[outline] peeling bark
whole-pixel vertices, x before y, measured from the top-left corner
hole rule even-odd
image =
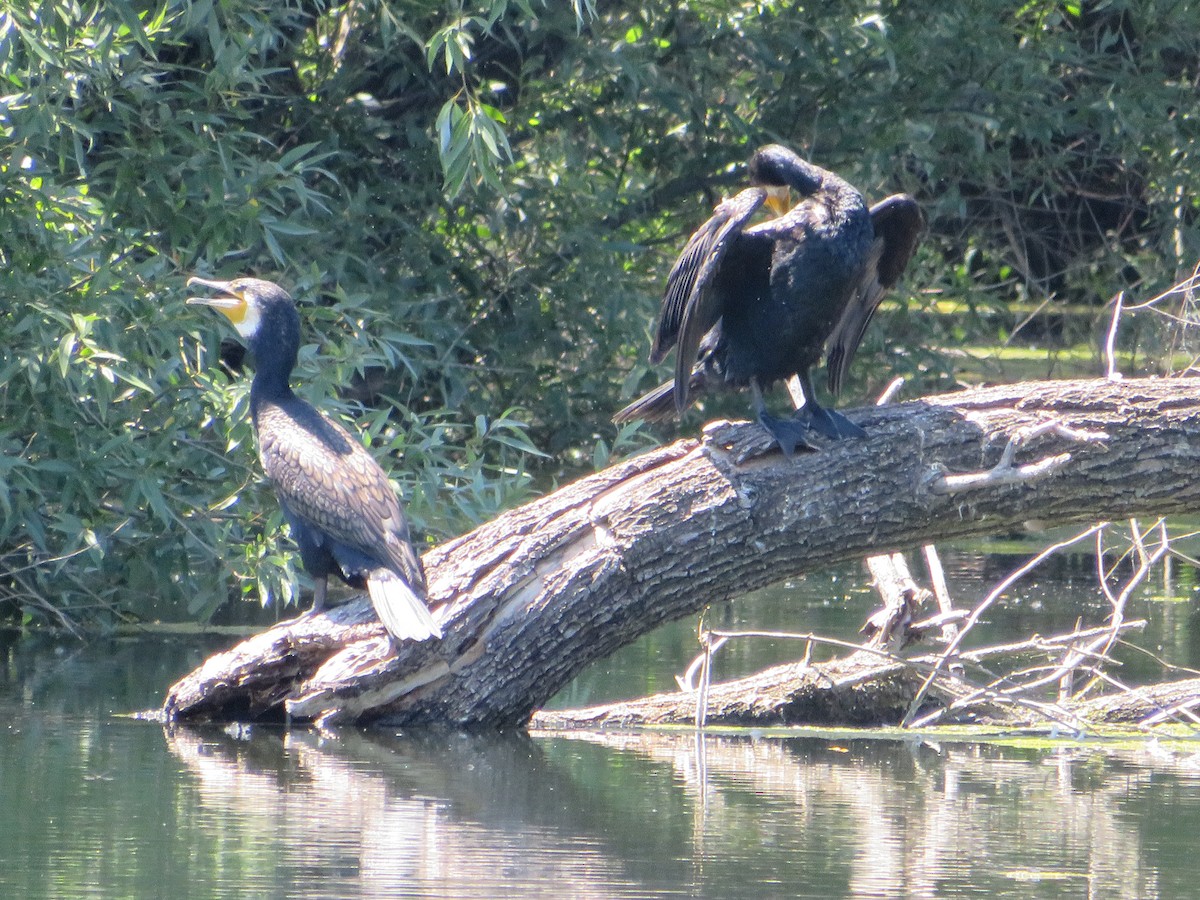
[[[425,555],[430,599],[441,610],[445,639],[393,647],[362,600],[323,615],[282,624],[206,662],[171,688],[162,711],[169,718],[272,718],[325,723],[444,724],[489,727],[519,726],[585,666],[670,620],[769,584],[843,561],[932,543],[1009,531],[1033,520],[1036,526],[1190,512],[1200,507],[1200,379],[1041,382],[980,389],[851,412],[870,437],[787,459],[768,448],[763,430],[753,424],[712,423],[701,440],[684,440],[624,462],[507,513]]]

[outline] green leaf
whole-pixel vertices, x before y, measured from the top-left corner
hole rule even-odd
[[[71,361],[74,350],[77,345],[77,336],[73,333],[67,333],[62,336],[58,343],[57,354],[60,376],[65,379],[70,369]]]
[[[310,142],[298,145],[285,153],[279,160],[279,165],[285,169],[290,169],[298,162],[313,153],[322,144],[318,142]],[[316,154],[309,162],[317,161],[328,157],[330,153]]]
[[[107,0],[109,7],[115,10],[119,18],[143,50],[152,55],[154,51],[139,15],[126,0]]]

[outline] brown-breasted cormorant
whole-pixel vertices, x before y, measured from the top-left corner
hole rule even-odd
[[[425,579],[420,559],[412,547],[407,520],[385,473],[367,450],[341,426],[295,395],[289,385],[300,342],[300,319],[293,299],[275,283],[252,278],[218,281],[192,277],[187,286],[198,284],[222,292],[214,298],[189,297],[186,303],[210,306],[228,317],[257,358],[250,393],[250,408],[261,464],[273,484],[305,567],[315,583],[312,613],[323,609],[330,573],[356,588],[366,588],[383,626],[397,639],[423,640],[443,633],[425,603]]]
[[[695,390],[718,386],[751,387],[758,421],[774,436],[785,453],[812,446],[806,438],[812,431],[833,439],[866,435],[862,429],[837,412],[817,404],[810,373],[828,342],[827,368],[829,389],[836,396],[864,332],[883,295],[902,275],[917,245],[923,220],[914,198],[903,194],[890,196],[868,210],[859,191],[837,175],[807,162],[786,147],[771,144],[756,151],[749,163],[751,187],[718,204],[711,218],[692,235],[669,274],[650,361],[658,363],[674,345],[676,353],[675,377],[616,413],[613,421],[658,420],[682,413]],[[772,383],[797,375],[806,402],[792,417],[780,418],[768,413],[762,394]],[[765,203],[778,217],[747,228],[751,217]],[[795,207],[788,208],[789,188],[801,197]]]

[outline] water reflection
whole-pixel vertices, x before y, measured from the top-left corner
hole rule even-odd
[[[1185,886],[1189,837],[1158,828],[1163,816],[1200,813],[1200,766],[1197,755],[1147,747],[1135,750],[1080,745],[1048,750],[819,737],[763,740],[678,734],[405,737],[353,733],[326,740],[315,734],[257,732],[249,736],[176,730],[166,733],[167,746],[189,775],[182,798],[220,846],[249,848],[265,866],[225,873],[219,869],[241,855],[219,857],[214,876],[224,883],[260,883],[288,896],[587,897],[915,897],[1024,896],[1142,898],[1178,896],[1167,885]]]
[[[482,738],[462,735],[404,738],[351,734],[330,741],[312,733],[255,734],[247,740],[177,729],[166,734],[168,747],[194,777],[198,799],[206,817],[232,836],[252,831],[274,847],[274,884],[290,896],[422,896],[487,898],[513,895],[598,897],[636,895],[640,890],[623,875],[620,864],[575,817],[586,816],[589,800],[559,766],[548,762],[538,743],[523,735]]]
[[[1072,744],[1040,747],[882,740],[829,734],[784,739],[670,734],[439,736],[341,732],[329,738],[311,732],[170,730],[113,715],[158,705],[166,686],[235,639],[77,641],[0,637],[0,898],[254,897],[597,898],[925,897],[1168,898],[1195,896],[1195,836],[1200,826],[1200,752],[1191,746]],[[875,603],[857,567],[812,577],[711,612],[711,625],[810,629],[850,637]],[[681,622],[656,632],[584,675],[558,701],[599,702],[668,688],[696,651],[695,622]],[[1053,630],[1106,612],[1088,566],[1068,560],[1006,598],[987,625],[987,640]],[[1127,612],[1152,620],[1142,643],[1178,663],[1200,663],[1200,612],[1177,599],[1194,594],[1198,576],[1178,571],[1159,597],[1147,590]],[[955,598],[966,603],[1013,568],[1012,560],[947,556]],[[726,679],[799,654],[795,646],[746,642],[720,658],[718,676]],[[1162,671],[1133,656],[1122,675],[1161,678]]]

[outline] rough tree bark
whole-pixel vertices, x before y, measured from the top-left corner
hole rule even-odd
[[[582,668],[665,622],[766,585],[845,560],[937,542],[1008,531],[1034,519],[1038,526],[1195,511],[1200,505],[1200,379],[1041,382],[978,389],[850,413],[870,435],[790,459],[768,449],[757,425],[713,423],[701,440],[683,440],[609,468],[499,517],[425,555],[431,601],[444,608],[444,640],[392,647],[364,601],[273,628],[210,660],[171,688],[162,711],[170,718],[271,718],[328,724],[519,726]]]

